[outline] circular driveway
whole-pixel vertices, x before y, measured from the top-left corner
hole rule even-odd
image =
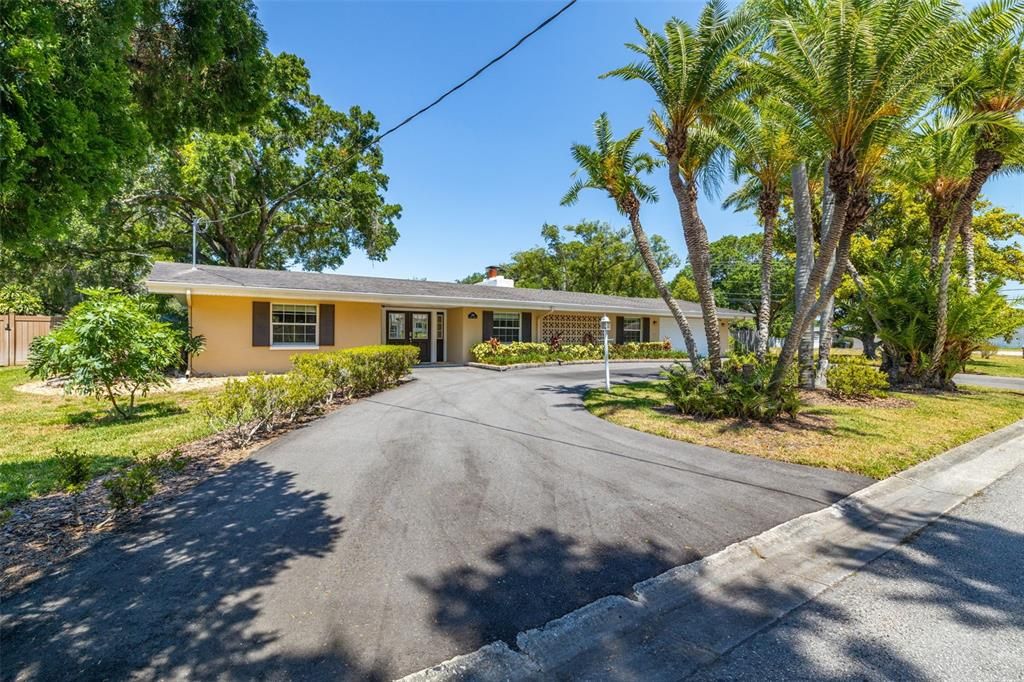
[[[41,581],[3,603],[3,677],[47,680],[110,677],[381,679],[403,675],[551,620],[604,595],[628,593],[632,584],[836,501],[871,481],[858,476],[736,455],[640,433],[599,420],[582,409],[581,394],[604,379],[600,365],[578,365],[497,373],[465,367],[424,367],[401,387],[358,402],[279,439],[224,474],[207,481],[126,532],[110,538],[70,563],[68,570]],[[613,365],[615,381],[656,377],[657,364]]]

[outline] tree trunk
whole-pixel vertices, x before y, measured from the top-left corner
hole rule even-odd
[[[933,210],[933,214],[929,216],[930,232],[929,255],[929,262],[930,272],[935,273],[938,269],[942,252],[942,238],[948,218],[938,205]]]
[[[850,190],[856,175],[856,161],[852,150],[839,150],[834,152],[830,161],[830,184],[835,202],[831,217],[827,240],[821,244],[819,255],[815,262],[808,279],[806,295],[795,311],[793,323],[783,345],[768,388],[774,393],[780,387],[793,361],[800,338],[813,319],[824,308],[824,302],[819,296],[819,303],[815,303],[814,292],[823,283],[828,264],[835,254],[841,239],[845,238],[848,244],[850,235],[845,230],[846,216],[851,200]],[[825,297],[831,296],[835,289],[833,288]]]
[[[968,184],[959,200],[949,225],[941,272],[938,285],[937,303],[936,334],[928,375],[928,382],[940,388],[945,388],[946,379],[942,375],[948,326],[948,292],[952,266],[952,258],[957,236],[963,233],[964,226],[972,220],[973,206],[986,180],[1002,166],[1003,155],[994,149],[979,149],[974,155],[974,165]]]
[[[971,295],[977,294],[977,282],[973,225],[973,216],[971,216],[961,225],[961,234],[965,259],[966,279],[966,283],[968,291]]]
[[[686,143],[685,137],[671,133],[666,140],[666,154],[670,184],[678,204],[681,221],[689,258],[701,307],[707,342],[709,362],[712,374],[717,376],[721,369],[721,345],[718,326],[717,308],[710,277],[710,254],[707,232],[697,210],[696,188],[688,183],[684,183],[680,173],[679,160]]]
[[[813,235],[814,229],[810,194],[805,166],[802,162],[795,165],[792,170],[792,185],[796,242],[795,293],[795,308],[799,309],[806,294],[807,282],[814,263],[814,242]],[[814,389],[813,346],[813,332],[808,332],[801,336],[799,347],[799,385],[804,388]]]
[[[770,321],[771,321],[771,283],[774,249],[774,236],[779,202],[777,193],[773,187],[766,187],[762,192],[759,201],[759,209],[763,225],[763,241],[761,255],[761,269],[760,276],[761,298],[758,314],[756,355],[761,362],[767,357]]]
[[[814,381],[815,385],[820,384],[825,385],[832,340],[832,329],[831,325],[834,308],[834,298],[828,298],[823,314],[819,317],[818,348],[818,363]],[[819,239],[822,244],[826,243],[829,230],[831,226],[831,216],[834,210],[834,196],[829,186],[829,165],[826,160],[823,175],[822,217]],[[832,277],[836,266],[834,255],[829,261],[825,275],[825,281],[829,281]],[[811,329],[813,340],[813,323]]]
[[[833,294],[827,301],[820,317],[817,377],[817,383],[825,384],[830,363],[830,355],[834,338],[834,323],[835,299]],[[847,217],[847,229],[851,235],[865,223],[870,210],[870,200],[866,189],[859,189],[852,197]],[[831,280],[837,266],[841,282],[843,268],[833,259],[826,276],[827,281]]]
[[[639,252],[652,278],[656,289],[668,307],[682,334],[691,363],[691,367],[696,371],[700,371],[700,354],[694,339],[688,322],[666,284],[663,275],[651,248],[649,240],[639,218],[639,201],[634,197],[627,197],[622,203],[627,214]]]

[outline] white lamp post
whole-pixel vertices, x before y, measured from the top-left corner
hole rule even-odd
[[[610,392],[610,379],[609,356],[609,337],[610,321],[607,315],[603,315],[600,321],[600,326],[603,336],[604,362],[605,374],[605,384],[606,392]]]

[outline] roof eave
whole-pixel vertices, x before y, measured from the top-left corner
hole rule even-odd
[[[380,303],[391,305],[424,306],[430,307],[447,306],[542,311],[562,310],[585,312],[615,312],[636,313],[641,311],[654,316],[670,316],[669,310],[624,305],[605,305],[570,303],[556,303],[486,298],[441,296],[425,294],[412,296],[400,294],[351,292],[310,289],[232,285],[146,280],[145,284],[150,293],[260,297],[279,299],[309,299]],[[731,311],[719,311],[719,317],[726,319],[741,319],[748,316]],[[687,316],[699,317],[698,313]]]

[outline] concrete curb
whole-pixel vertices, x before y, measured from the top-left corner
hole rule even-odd
[[[497,365],[484,363],[470,362],[466,366],[492,371],[502,372],[543,367],[553,367],[577,365],[603,365],[604,360],[578,360],[574,361],[565,361],[530,363],[519,363],[507,365]],[[662,358],[660,359],[610,359],[609,364],[620,364],[653,363],[672,364],[680,360],[686,362],[685,358]]]
[[[618,670],[631,679],[679,679],[703,667],[896,546],[927,525],[1024,463],[1024,419],[949,451],[859,491],[826,508],[796,518],[696,562],[677,567],[634,586],[631,597],[607,596],[535,629],[518,634],[515,651],[501,641],[401,679],[411,682],[432,682],[442,680],[481,680],[591,679],[613,677]]]

